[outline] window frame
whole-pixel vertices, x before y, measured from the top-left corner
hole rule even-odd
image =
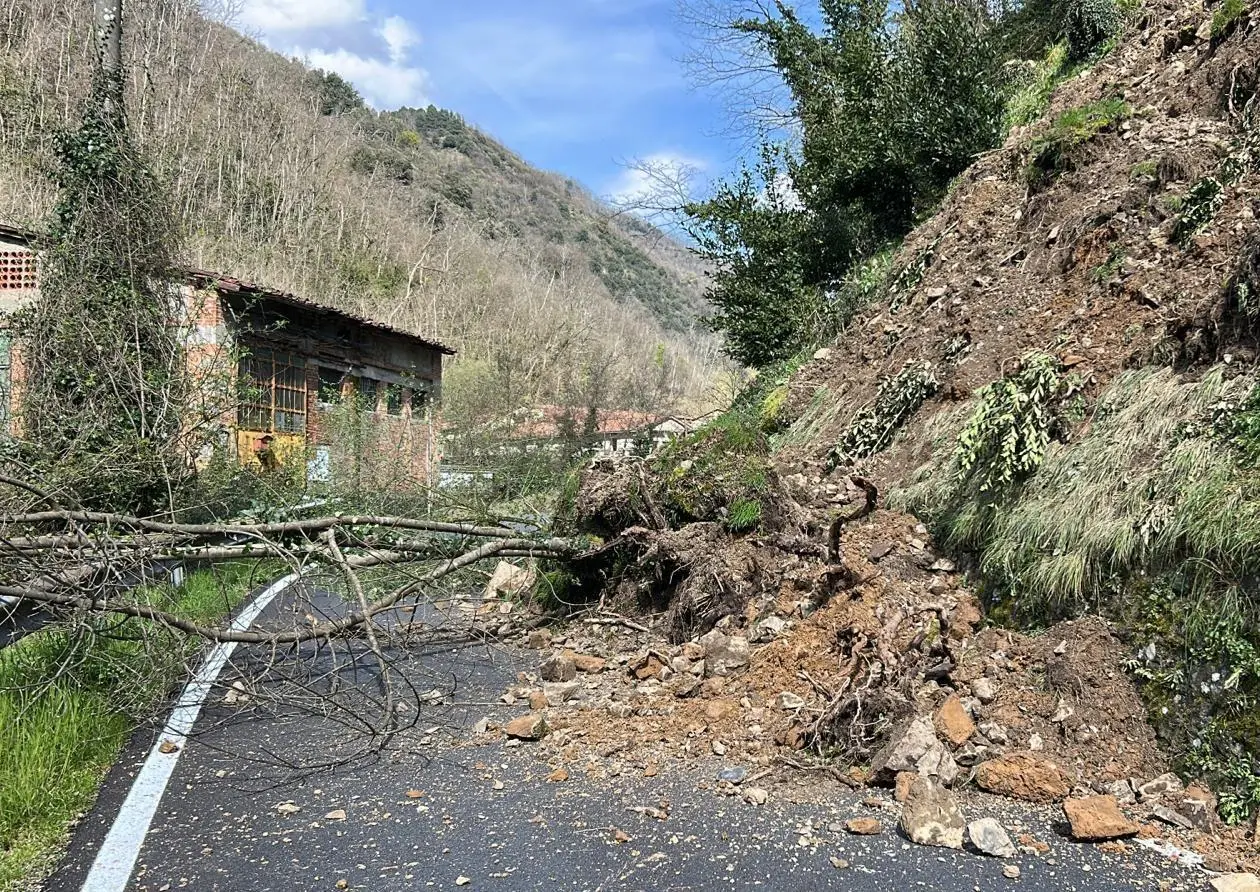
[[[238,379],[242,386],[243,399],[237,410],[237,424],[242,429],[277,434],[305,434],[308,429],[308,405],[309,387],[306,358],[299,353],[265,346],[258,346],[247,349],[238,366]],[[252,388],[252,392],[245,391],[244,387]]]

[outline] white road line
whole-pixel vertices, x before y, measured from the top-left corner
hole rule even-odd
[[[187,738],[211,688],[236,647],[236,642],[224,642],[217,645],[183,691],[168,721],[142,766],[94,861],[82,888],[82,892],[124,892],[158,806],[186,743]],[[283,577],[266,588],[235,618],[230,628],[236,631],[246,630],[276,596],[299,578],[297,573]],[[168,754],[160,751],[165,740],[178,747]]]

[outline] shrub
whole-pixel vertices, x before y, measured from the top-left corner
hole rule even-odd
[[[1034,473],[1042,462],[1056,425],[1055,405],[1065,393],[1064,381],[1059,374],[1059,362],[1050,355],[1034,351],[1023,357],[1018,371],[982,389],[979,393],[975,410],[960,434],[956,457],[960,481],[974,480],[980,493],[989,493],[1002,490]]]
[[[1084,60],[1119,32],[1121,25],[1121,15],[1114,0],[1069,0],[1065,24],[1070,56],[1075,60]]]
[[[1008,130],[1033,123],[1045,112],[1054,89],[1061,80],[1067,67],[1068,49],[1066,42],[1058,42],[1050,47],[1043,59],[1034,66],[1028,80],[1011,95],[1007,102],[1004,118],[1004,128]]]
[[[1192,238],[1207,227],[1224,202],[1224,186],[1216,177],[1206,177],[1193,184],[1189,190],[1181,206],[1180,214],[1174,226],[1172,235],[1173,241],[1182,246],[1188,245]]]
[[[1246,0],[1225,0],[1214,13],[1211,20],[1210,33],[1211,39],[1215,41],[1222,39],[1230,33],[1238,20],[1248,12],[1248,5]]]
[[[936,393],[939,385],[929,363],[920,361],[908,363],[898,374],[881,380],[875,403],[858,413],[838,444],[828,452],[827,463],[830,469],[876,454],[888,447],[896,433],[927,399]]]

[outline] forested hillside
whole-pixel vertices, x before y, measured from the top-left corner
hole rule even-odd
[[[205,16],[193,0],[138,0],[127,5],[128,102],[132,130],[179,206],[186,262],[323,300],[447,341],[461,351],[448,379],[448,401],[456,414],[482,414],[540,401],[685,410],[702,402],[716,365],[716,344],[695,325],[703,308],[701,271],[687,251],[633,217],[612,215],[577,183],[533,168],[451,112],[430,107],[375,114],[340,77],[310,71]],[[0,219],[41,229],[54,202],[53,149],[58,131],[76,121],[92,69],[91,4],[36,0],[3,0],[0,11]]]

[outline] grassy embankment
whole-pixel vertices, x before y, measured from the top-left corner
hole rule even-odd
[[[135,619],[124,622],[100,619],[93,628],[57,626],[33,633],[0,652],[0,890],[12,888],[21,880],[49,868],[74,820],[92,805],[100,782],[131,732],[185,676],[189,660],[195,660],[198,644]],[[256,564],[236,564],[191,573],[181,588],[155,584],[143,590],[153,603],[187,618],[207,623],[223,616],[266,576]]]

